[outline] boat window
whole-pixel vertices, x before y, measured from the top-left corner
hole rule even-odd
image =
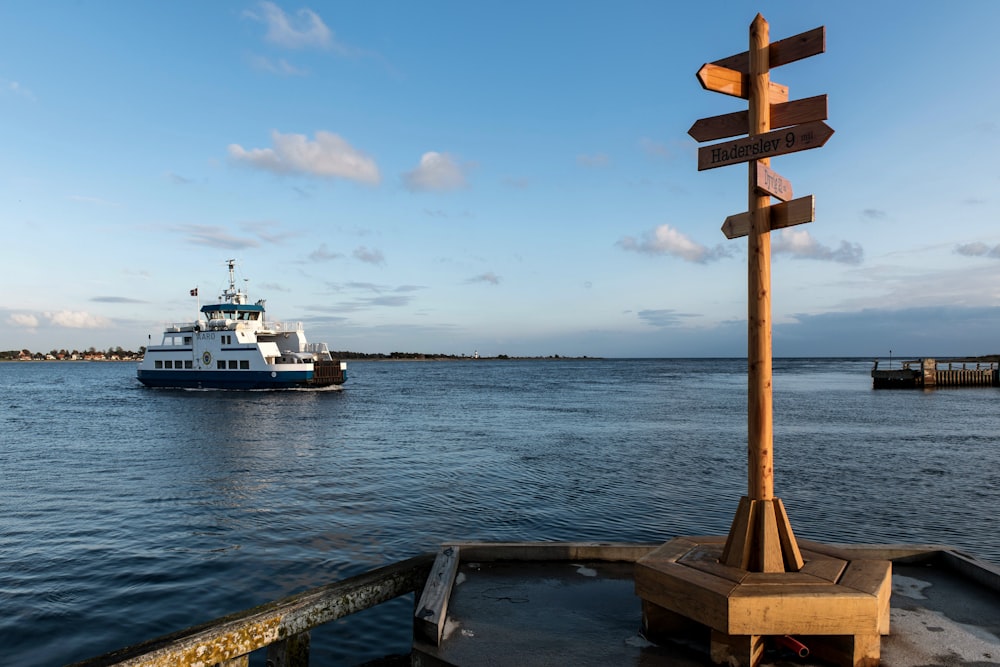
[[[184,365],[185,369],[191,369],[193,368],[193,364],[192,360],[185,360]]]
[[[249,368],[249,361],[247,360],[240,360],[239,365],[240,365],[240,369],[248,370]]]
[[[166,360],[164,363],[164,367],[168,369],[171,369],[172,367],[172,361],[170,360]]]
[[[217,369],[224,370],[226,367],[226,362],[223,360],[218,360],[217,363]]]
[[[185,336],[183,340],[184,340],[184,345],[191,345],[193,340],[191,336]]]
[[[235,360],[229,360],[229,369],[237,369],[237,361]]]
[[[154,363],[154,367],[157,369],[162,369],[163,367],[163,362],[160,360],[156,360]]]

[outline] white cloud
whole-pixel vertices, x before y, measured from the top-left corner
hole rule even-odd
[[[305,76],[308,72],[304,69],[296,66],[283,59],[271,60],[273,59],[263,56],[251,56],[250,61],[251,65],[256,69],[262,71],[283,76]]]
[[[402,175],[406,187],[412,191],[446,191],[459,189],[468,186],[462,168],[449,154],[430,151],[423,154],[417,167],[413,170]]]
[[[863,250],[860,244],[842,241],[839,247],[831,248],[823,245],[816,241],[808,232],[803,230],[783,229],[775,240],[772,234],[772,243],[771,250],[772,254],[786,254],[798,259],[813,259],[855,265],[861,264],[863,260]]]
[[[221,226],[195,225],[181,225],[171,228],[171,231],[176,231],[187,235],[186,241],[191,244],[230,249],[242,249],[260,246],[258,241],[244,237],[237,237]]]
[[[45,312],[44,315],[52,325],[66,328],[83,329],[97,329],[110,327],[112,323],[109,319],[96,315],[81,311],[72,311],[64,310],[56,312]]]
[[[228,149],[231,159],[253,167],[279,173],[293,173],[332,178],[342,178],[376,185],[380,180],[380,173],[374,160],[351,146],[348,142],[338,135],[327,131],[316,131],[314,142],[301,134],[283,134],[273,130],[272,137],[274,148],[258,148],[247,150],[237,144],[231,144]]]
[[[251,233],[255,235],[262,241],[267,243],[278,244],[282,243],[287,240],[298,236],[297,232],[283,231],[281,224],[275,221],[251,221],[240,223],[239,227],[243,230]]]
[[[328,49],[335,46],[332,33],[317,13],[309,9],[299,9],[294,16],[290,17],[274,3],[265,1],[259,4],[262,16],[249,11],[245,13],[248,17],[263,22],[267,28],[265,40],[282,47],[293,49],[313,48]]]
[[[994,258],[1000,258],[1000,245],[990,246],[981,242],[974,242],[972,243],[962,244],[956,247],[956,253],[965,256],[984,256]]]
[[[315,262],[322,262],[334,260],[343,256],[341,253],[331,252],[328,248],[326,243],[322,243],[319,247],[308,255],[308,260]]]
[[[34,315],[28,314],[14,313],[9,316],[8,321],[11,325],[30,329],[34,329],[38,327],[39,321]]]
[[[695,316],[687,313],[682,313],[672,309],[647,309],[642,310],[637,313],[638,318],[644,322],[652,326],[662,328],[668,328],[678,326],[688,319]]]
[[[371,250],[364,246],[360,246],[353,251],[353,256],[357,259],[363,262],[377,265],[386,263],[385,262],[383,254],[380,250],[372,249]]]
[[[493,272],[487,272],[470,278],[465,281],[467,284],[482,283],[488,283],[494,285],[498,285],[502,279]]]
[[[624,237],[618,241],[618,245],[625,250],[654,255],[667,255],[674,256],[693,263],[704,263],[732,255],[730,250],[719,244],[713,249],[695,242],[678,230],[667,224],[663,224],[650,231],[645,232],[641,240],[628,236]]]

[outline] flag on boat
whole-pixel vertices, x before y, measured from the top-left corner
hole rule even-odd
[[[190,290],[190,295],[193,296],[198,296],[198,288],[195,288]]]

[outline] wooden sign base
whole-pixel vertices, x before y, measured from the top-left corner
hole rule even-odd
[[[721,561],[728,566],[753,572],[797,572],[803,567],[803,560],[782,502],[778,497],[767,500],[753,500],[744,495],[740,501],[731,529],[721,556]]]
[[[655,642],[674,640],[688,641],[701,635],[709,643],[712,662],[739,667],[755,667],[761,663],[766,642],[771,638],[796,637],[813,656],[844,667],[877,667],[880,659],[881,636],[889,634],[889,604],[891,589],[891,561],[867,560],[844,549],[803,541],[803,565],[798,572],[760,573],[726,565],[722,560],[725,537],[681,537],[673,539],[637,562],[635,572],[636,592],[643,602],[643,635]]]

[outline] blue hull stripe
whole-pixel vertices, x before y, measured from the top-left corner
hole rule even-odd
[[[307,385],[313,375],[313,371],[285,371],[275,372],[275,378],[270,371],[219,371],[197,370],[138,370],[137,380],[150,387],[201,388],[236,389],[254,389],[287,388]]]

